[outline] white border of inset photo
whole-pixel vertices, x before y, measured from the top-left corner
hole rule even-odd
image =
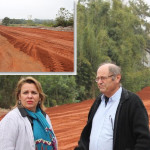
[[[77,18],[77,4],[76,0],[74,0],[74,5],[73,3],[74,7],[74,71],[72,72],[0,72],[0,75],[77,75],[77,20],[76,22]]]

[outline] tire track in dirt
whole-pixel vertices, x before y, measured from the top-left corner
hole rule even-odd
[[[46,70],[42,63],[39,61],[35,61],[31,56],[27,56],[25,53],[21,52],[20,52],[11,45],[9,44],[8,40],[4,37],[0,35],[0,66],[0,70],[2,70],[4,72],[18,72],[18,69],[21,72],[25,72],[28,68],[28,71],[32,71],[36,72],[39,71],[41,72]]]
[[[16,48],[28,55],[41,62],[45,67],[47,72],[49,71],[52,72],[72,72],[74,68],[74,61],[73,40],[73,32],[69,33],[70,32],[53,31],[40,29],[36,29],[13,27],[8,27],[0,26],[0,34],[5,37],[6,37],[9,42]]]
[[[57,72],[61,71],[65,71],[63,67],[63,65],[62,67],[60,60],[59,62],[57,58],[60,56],[55,56],[57,57],[56,59],[53,53],[51,53],[51,55],[47,52],[49,51],[47,51],[42,48],[38,46],[37,45],[36,50],[37,50],[36,55],[39,60],[43,63],[45,67],[51,70],[51,73],[53,71]],[[43,58],[44,56],[44,60]],[[50,62],[52,63],[49,63]]]

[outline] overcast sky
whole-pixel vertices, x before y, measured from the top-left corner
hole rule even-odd
[[[150,6],[150,0],[144,0],[144,2]],[[127,1],[129,0],[125,0],[123,1]]]
[[[74,0],[0,0],[0,19],[3,19],[4,17],[8,17],[12,19],[14,18],[17,19],[27,19],[29,18],[27,17],[32,15],[32,19],[36,18],[39,19],[54,19],[56,18],[56,14],[58,14],[58,10],[62,7],[63,7],[70,11],[68,12],[74,13]]]
[[[150,5],[150,1],[148,0],[143,0],[149,5]]]

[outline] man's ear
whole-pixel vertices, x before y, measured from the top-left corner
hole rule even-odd
[[[121,75],[119,73],[116,77],[116,81],[119,83],[120,83],[121,77]]]

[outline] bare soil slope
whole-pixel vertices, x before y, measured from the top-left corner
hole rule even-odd
[[[10,27],[0,26],[0,57],[4,59],[0,59],[0,72],[73,72],[74,68],[74,59],[73,38],[73,32],[55,31],[48,30],[44,29],[29,28],[17,27]]]
[[[59,150],[74,150],[72,149],[76,146],[79,139],[79,137],[83,128],[86,123],[89,110],[94,101],[95,100],[87,100],[85,101],[80,103],[72,104],[68,104],[56,107],[50,108],[48,108],[46,112],[50,116],[53,126],[53,127],[59,143]]]
[[[53,126],[54,130],[58,140],[59,146],[59,150],[73,150],[75,146],[76,146],[80,136],[82,130],[85,125],[87,120],[87,116],[90,108],[94,101],[95,100],[87,100],[80,103],[70,104],[68,104],[56,107],[48,108],[46,111],[46,113],[50,116]],[[136,93],[141,97],[141,98],[148,112],[149,118],[150,121],[150,87],[147,87]],[[0,118],[1,119],[3,116]]]
[[[141,90],[142,91],[137,92],[137,96],[138,94],[139,96],[142,100],[147,110],[149,118],[149,128],[150,126],[150,87],[146,87]]]

